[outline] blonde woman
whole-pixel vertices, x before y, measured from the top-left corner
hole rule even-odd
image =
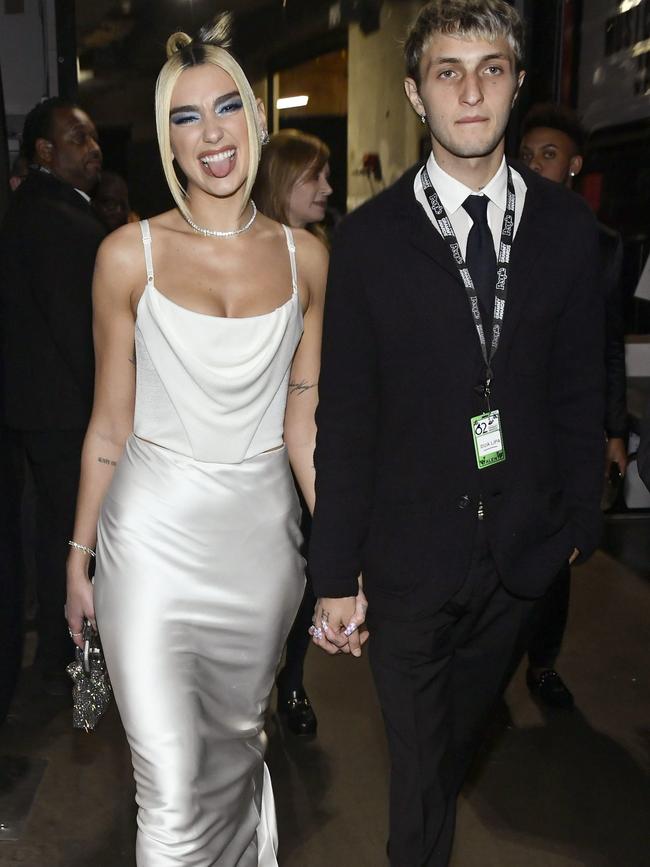
[[[72,639],[80,645],[83,617],[99,628],[119,710],[131,746],[139,809],[136,851],[138,867],[276,865],[277,843],[271,786],[264,763],[264,714],[281,650],[304,590],[304,562],[300,554],[299,509],[290,466],[311,510],[314,503],[313,454],[322,308],[327,255],[308,232],[289,230],[259,213],[250,197],[266,126],[264,112],[238,64],[226,49],[227,18],[193,41],[184,34],[173,34],[156,88],[156,119],[163,167],[177,207],[144,223],[127,225],[110,235],[99,251],[93,290],[97,365],[95,403],[84,447],[76,524],[69,558],[67,617]],[[96,540],[97,554],[94,588],[87,575]],[[182,188],[174,162],[187,180]]]

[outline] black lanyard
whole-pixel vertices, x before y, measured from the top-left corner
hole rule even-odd
[[[424,167],[421,175],[424,192],[441,235],[448,244],[469,300],[471,312],[477,332],[486,369],[486,380],[482,390],[489,404],[490,384],[493,377],[491,365],[499,344],[506,303],[511,249],[514,232],[516,197],[511,170],[508,166],[506,207],[501,232],[501,238],[497,260],[496,282],[490,351],[488,356],[487,343],[477,295],[469,270],[462,255],[457,237],[440,199],[430,180],[426,167]]]

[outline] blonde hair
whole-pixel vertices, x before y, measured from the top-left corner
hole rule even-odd
[[[182,185],[175,170],[170,134],[170,111],[173,90],[183,70],[199,65],[211,64],[223,70],[233,79],[242,100],[248,135],[249,155],[248,174],[244,189],[242,214],[246,207],[254,184],[261,153],[261,141],[264,134],[257,109],[257,102],[250,85],[241,67],[227,49],[229,45],[230,13],[224,13],[217,18],[211,27],[202,29],[196,41],[182,31],[172,34],[166,44],[167,59],[158,76],[155,91],[155,109],[157,134],[163,170],[171,193],[178,208],[186,219],[192,218],[187,204],[188,194]]]

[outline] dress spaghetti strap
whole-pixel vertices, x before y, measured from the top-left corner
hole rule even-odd
[[[297,271],[295,254],[296,248],[292,232],[290,228],[283,224],[282,226],[286,236],[289,253],[292,279],[292,290],[293,294],[297,294]]]
[[[154,280],[154,274],[151,247],[151,234],[148,220],[142,220],[140,222],[144,251],[147,274],[147,283],[153,286]]]

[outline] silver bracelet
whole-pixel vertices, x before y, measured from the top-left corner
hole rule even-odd
[[[76,542],[72,540],[68,540],[68,545],[76,549],[84,552],[88,554],[93,558],[96,556],[95,551],[90,547]]]

